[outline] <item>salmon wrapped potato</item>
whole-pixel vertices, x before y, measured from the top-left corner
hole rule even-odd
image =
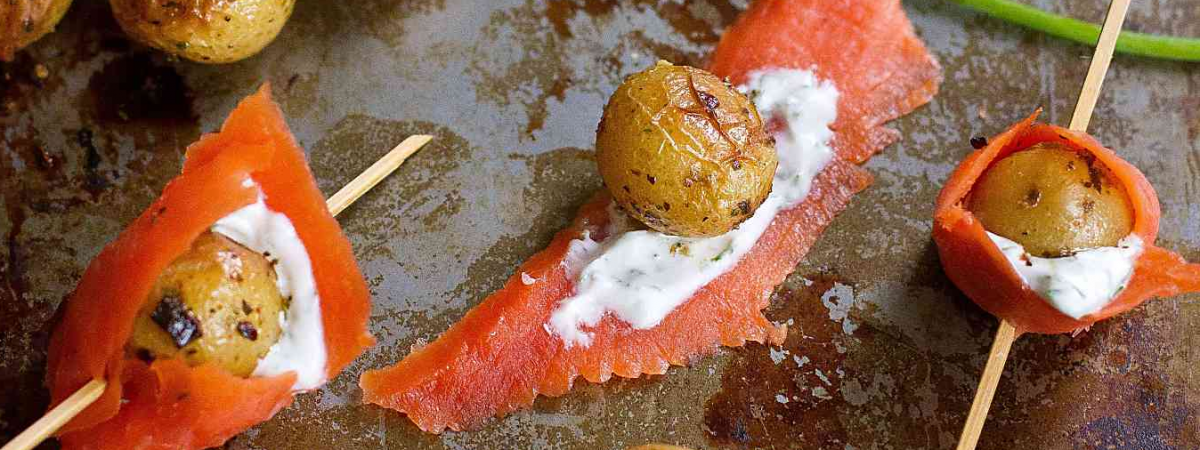
[[[1013,325],[1019,333],[1078,333],[1095,323],[1133,309],[1149,299],[1200,291],[1200,264],[1189,263],[1180,255],[1155,245],[1162,213],[1155,190],[1143,173],[1087,134],[1036,122],[1040,109],[973,152],[958,166],[939,195],[932,234],[946,275],[981,308]],[[1038,158],[1031,163],[1014,162],[1013,158]]]

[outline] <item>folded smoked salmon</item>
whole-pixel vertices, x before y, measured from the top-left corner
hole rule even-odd
[[[833,130],[831,159],[816,173],[801,200],[781,208],[735,264],[701,286],[652,326],[633,325],[608,314],[584,326],[583,339],[567,339],[550,322],[566,300],[577,295],[575,261],[580,247],[604,246],[614,239],[616,216],[609,194],[601,192],[583,207],[572,226],[558,233],[548,247],[529,259],[499,292],[494,293],[433,342],[414,351],[395,366],[366,372],[361,380],[365,401],[403,412],[423,430],[436,433],[448,428],[461,430],[479,426],[489,419],[532,404],[537,395],[559,396],[569,390],[577,376],[599,384],[614,375],[628,378],[663,373],[670,364],[682,365],[721,346],[739,346],[748,341],[780,342],[787,330],[766,320],[761,311],[768,305],[770,292],[793,270],[823,230],[857,193],[869,185],[872,177],[858,165],[899,137],[882,125],[929,101],[937,91],[941,70],[918,39],[897,0],[759,0],[721,37],[710,70],[738,85],[757,79],[765,71],[809,71],[792,78],[803,84],[810,74],[837,88],[836,121],[824,128]],[[781,126],[777,117],[771,117],[777,134]]]
[[[206,135],[188,149],[182,173],[166,186],[161,196],[92,261],[69,300],[51,339],[46,383],[55,405],[95,378],[108,382],[103,395],[59,430],[64,449],[197,449],[219,446],[234,435],[269,418],[292,401],[293,393],[313,389],[338,373],[373,341],[366,328],[371,299],[348,242],[328,210],[300,149],[265,87],[240,103],[218,133]],[[218,272],[194,272],[183,288],[166,294],[150,314],[145,332],[165,339],[168,351],[179,350],[179,357],[160,357],[134,344],[147,301],[163,283],[162,275],[207,233],[226,232],[230,238],[267,256],[263,266],[288,275],[286,312],[261,313],[264,307],[246,298],[231,308],[210,301],[203,310],[188,307],[188,286],[216,297],[216,291],[249,292],[238,287],[250,281],[250,251],[229,243],[210,266],[190,260],[179,272],[197,266],[216,267]],[[236,376],[215,361],[191,365],[184,360],[208,350],[196,347],[205,337],[249,345],[267,340],[266,327],[251,325],[277,319],[287,323],[282,335],[258,363],[252,376]],[[236,334],[219,334],[224,323],[236,324]],[[220,278],[218,289],[209,289],[212,278]]]
[[[934,221],[933,234],[945,272],[958,287],[983,309],[1009,322],[1021,333],[1070,333],[1082,330],[1094,323],[1135,308],[1148,299],[1200,291],[1200,264],[1188,264],[1180,255],[1154,245],[1159,228],[1160,206],[1154,189],[1142,172],[1086,134],[1036,122],[1036,112],[996,137],[966,158],[953,173],[938,197]],[[1039,280],[1021,269],[1056,263],[1060,266],[1074,262],[1090,265],[1082,268],[1087,275],[1103,274],[1104,258],[1080,259],[1077,254],[1074,261],[1064,261],[1060,258],[1045,259],[1021,253],[1015,265],[999,244],[978,217],[963,205],[982,175],[997,162],[1017,152],[1047,143],[1062,145],[1087,155],[1106,167],[1127,194],[1133,217],[1130,235],[1137,238],[1135,246],[1141,251],[1127,253],[1130,264],[1122,277],[1116,277],[1111,294],[1104,292],[1096,305],[1072,318],[1046,299],[1055,292],[1044,288],[1040,292],[1031,284]],[[1080,282],[1096,286],[1108,280],[1084,278]],[[1122,252],[1108,252],[1114,257],[1120,262]],[[1076,288],[1059,296],[1077,295]],[[1052,278],[1057,275],[1052,272],[1039,278]]]

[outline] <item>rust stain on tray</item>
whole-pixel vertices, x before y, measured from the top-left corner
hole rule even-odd
[[[136,53],[120,57],[106,64],[104,68],[90,78],[88,89],[92,97],[91,111],[95,111],[94,120],[101,126],[127,124],[133,124],[142,127],[172,127],[179,123],[190,124],[195,122],[196,116],[192,109],[192,94],[174,67],[156,62],[151,53]]]
[[[788,337],[780,347],[753,343],[738,351],[723,373],[721,391],[706,401],[705,426],[715,442],[753,447],[786,447],[790,445],[830,447],[847,443],[846,428],[838,421],[835,395],[839,393],[843,379],[854,374],[846,373],[843,364],[846,349],[842,343],[843,325],[830,319],[822,300],[833,302],[854,301],[837,297],[853,289],[839,283],[835,277],[821,277],[797,292],[786,288],[775,293],[768,316],[771,320],[788,324]],[[843,293],[834,292],[835,286]]]
[[[950,364],[920,350],[873,317],[870,306],[853,283],[828,271],[805,278],[794,277],[774,294],[767,316],[776,322],[789,324],[789,336],[781,347],[754,344],[732,351],[733,357],[722,376],[722,390],[707,400],[704,422],[710,441],[723,447],[744,448],[810,448],[831,449],[884,447],[903,448],[940,448],[946,446],[958,412],[967,406],[960,398],[942,398],[941,393],[959,383],[941,368]]]
[[[1171,362],[1190,352],[1170,344],[1195,331],[1180,323],[1169,308],[1137,309],[1121,321],[1102,322],[1085,334],[1074,339],[1055,336],[1022,337],[1014,351],[1012,365],[1006,372],[1007,378],[998,391],[991,423],[982,437],[989,442],[984,448],[1013,448],[1043,445],[1056,448],[1169,449],[1195,448],[1200,439],[1200,404],[1194,397],[1195,387],[1179,377],[1195,370],[1187,367],[1182,373]],[[1034,435],[1027,430],[1043,428],[1055,431]]]
[[[705,401],[704,427],[713,445],[735,448],[887,448],[949,448],[954,445],[980,371],[985,352],[966,359],[923,350],[887,321],[842,277],[821,272],[810,279],[794,279],[776,292],[766,315],[774,321],[789,324],[789,336],[781,347],[753,344],[735,351],[721,378],[721,390]],[[1064,336],[1023,336],[1016,344],[981,441],[979,449],[1052,448],[1171,449],[1188,448],[1200,440],[1200,404],[1189,398],[1190,385],[1168,363],[1177,349],[1162,344],[1189,332],[1169,314],[1137,310],[1124,321],[1105,322],[1075,340]]]

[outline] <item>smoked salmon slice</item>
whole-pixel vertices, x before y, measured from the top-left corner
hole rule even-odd
[[[1035,122],[1040,110],[989,141],[987,146],[974,152],[963,161],[951,176],[939,196],[935,213],[933,234],[945,272],[958,287],[982,308],[995,316],[1009,321],[1021,333],[1071,333],[1084,329],[1094,323],[1135,308],[1148,299],[1200,291],[1200,264],[1189,264],[1179,255],[1154,245],[1161,215],[1160,207],[1155,190],[1142,172],[1086,134]],[[986,233],[982,224],[962,203],[978,179],[992,163],[1020,150],[1045,142],[1059,143],[1091,155],[1110,169],[1129,196],[1134,215],[1132,234],[1137,235],[1146,246],[1134,265],[1134,272],[1126,287],[1099,312],[1075,319],[1054,308],[1029,287]]]
[[[64,449],[196,449],[218,446],[236,434],[269,418],[292,402],[294,371],[271,377],[237,378],[212,363],[192,368],[175,359],[160,359],[147,363],[125,351],[137,315],[159,274],[217,220],[255,201],[261,193],[270,209],[290,219],[310,258],[319,298],[326,353],[326,378],[332,378],[374,341],[366,329],[371,298],[347,240],[329,211],[306,162],[303,150],[296,144],[277,105],[272,101],[266,84],[257,93],[240,102],[218,133],[206,135],[188,148],[182,173],[168,184],[158,198],[91,262],[67,304],[50,342],[46,383],[54,406],[94,378],[108,381],[104,394],[59,430]]]
[[[860,164],[900,137],[897,131],[883,127],[885,123],[901,116],[930,101],[936,93],[941,80],[941,70],[914,31],[898,0],[758,0],[727,30],[717,45],[710,69],[715,74],[728,77],[735,86],[744,83],[751,72],[765,68],[784,67],[811,69],[822,79],[831,80],[841,93],[837,119],[831,128],[835,131],[834,147],[842,158]]]
[[[841,90],[834,145],[838,155],[815,179],[810,193],[800,205],[780,212],[763,236],[735,267],[705,286],[653,328],[639,331],[610,315],[588,330],[592,335],[591,346],[569,346],[544,328],[561,300],[573,294],[574,286],[563,265],[570,242],[588,232],[592,239],[605,240],[610,197],[603,192],[584,205],[572,226],[558,233],[547,248],[525,262],[500,291],[494,293],[432,343],[414,351],[395,366],[366,372],[361,379],[364,401],[403,412],[421,429],[434,433],[478,427],[491,418],[531,405],[537,395],[556,396],[568,392],[577,376],[598,384],[615,375],[628,378],[664,373],[669,365],[684,365],[697,356],[709,354],[719,346],[743,346],[747,341],[782,342],[786,329],[767,320],[761,312],[768,305],[771,292],[792,271],[831,220],[846,207],[853,195],[870,185],[871,176],[857,164],[895,140],[896,132],[882,128],[882,124],[931,100],[940,81],[940,69],[914,33],[897,1],[764,0],[754,3],[723,37],[713,57],[713,72],[740,82],[753,70],[771,68],[817,68],[817,74],[833,80]]]

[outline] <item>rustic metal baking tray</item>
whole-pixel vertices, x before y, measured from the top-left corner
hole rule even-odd
[[[279,40],[253,59],[226,66],[205,66],[169,58],[126,41],[103,2],[79,0],[57,31],[4,66],[0,85],[0,238],[0,440],[6,440],[42,413],[48,398],[41,384],[50,321],[90,259],[153,199],[180,167],[184,146],[217,126],[237,101],[268,79],[328,195],[410,133],[434,133],[436,140],[341,217],[375,297],[371,327],[380,343],[319,392],[300,396],[291,408],[226,444],[231,449],[519,448],[616,449],[655,440],[701,448],[940,449],[953,447],[997,322],[956,291],[941,272],[929,233],[934,197],[955,163],[969,151],[968,137],[993,134],[1042,105],[1046,121],[1065,123],[1083,80],[1090,49],[1011,27],[938,0],[907,0],[904,7],[945,71],[942,92],[931,104],[895,123],[904,138],[866,164],[878,179],[833,225],[774,298],[769,317],[794,324],[784,346],[728,349],[660,376],[587,385],[469,433],[424,434],[398,413],[360,404],[357,377],[365,370],[398,361],[414,343],[433,338],[504,282],[520,262],[544,246],[600,184],[590,151],[603,102],[621,79],[660,58],[701,65],[723,29],[744,6],[715,0],[683,1],[301,1]],[[1180,449],[1200,447],[1200,297],[1157,300],[1079,336],[1026,336],[1017,341],[982,439],[982,449]],[[1200,260],[1200,70],[1191,65],[1117,56],[1091,127],[1097,137],[1147,173],[1164,205],[1159,244]],[[1200,0],[1134,2],[1127,29],[1200,37]],[[1039,6],[1097,22],[1103,18],[1103,2],[1037,0]]]

